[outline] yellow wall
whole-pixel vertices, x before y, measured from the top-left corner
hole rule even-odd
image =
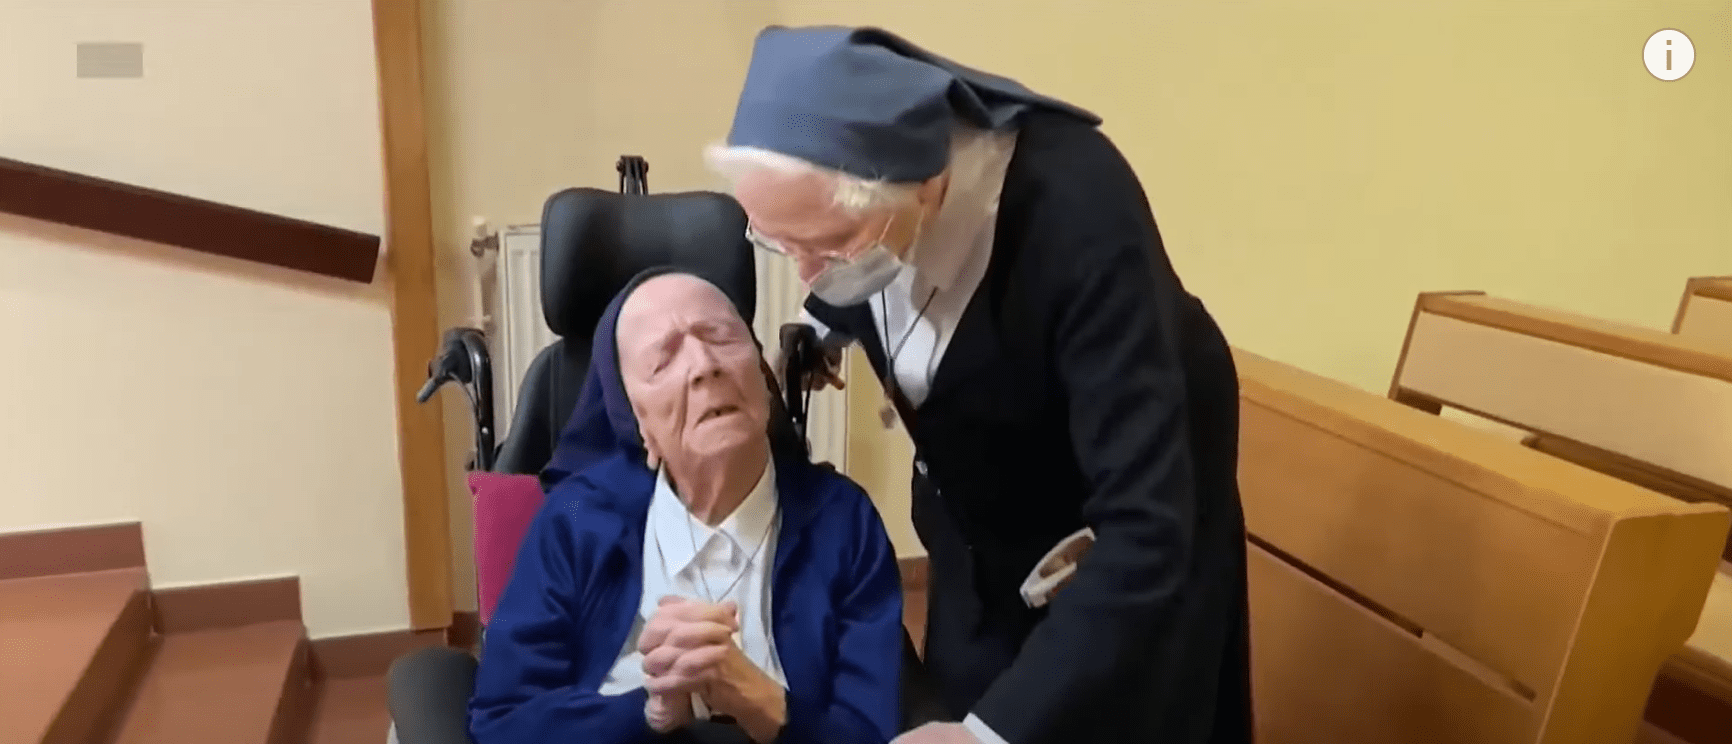
[[[0,380],[0,530],[117,521],[141,521],[153,584],[160,587],[282,575],[301,576],[305,619],[315,638],[407,627],[401,492],[395,432],[389,312],[381,289],[316,278],[0,215],[0,337],[7,344]],[[0,156],[374,233],[383,225],[377,95],[368,0],[278,3],[220,0],[117,3],[100,0],[0,1]],[[87,41],[142,41],[146,75],[141,79],[76,79],[74,45]]]
[[[1342,1],[1301,4],[1079,0],[1063,3],[888,0],[783,0],[783,23],[882,24],[944,54],[1094,109],[1142,176],[1174,262],[1191,290],[1205,299],[1235,345],[1370,389],[1386,390],[1415,293],[1426,290],[1471,288],[1660,328],[1669,323],[1682,277],[1725,272],[1732,263],[1732,138],[1725,135],[1732,113],[1732,6],[1711,2],[1520,5],[1479,1],[1424,5]],[[906,509],[907,445],[872,425],[852,427],[850,464],[880,455],[879,503]],[[1675,84],[1656,81],[1639,64],[1645,37],[1664,26],[1682,29],[1697,47],[1696,69]]]
[[[1482,1],[1425,4],[1335,0],[1298,5],[1207,1],[752,0],[514,1],[431,0],[437,10],[434,84],[444,138],[436,147],[447,236],[458,247],[473,213],[501,222],[533,221],[546,194],[565,185],[613,186],[612,160],[626,151],[649,156],[654,191],[714,185],[699,165],[698,148],[724,133],[754,32],[765,23],[884,24],[962,62],[1006,75],[1098,111],[1145,182],[1174,260],[1190,289],[1206,300],[1236,345],[1377,391],[1386,389],[1415,293],[1425,290],[1469,288],[1656,327],[1668,324],[1683,277],[1726,273],[1732,262],[1732,136],[1732,7],[1716,0],[1533,5]],[[906,521],[908,444],[876,424],[876,383],[855,363],[848,468],[878,498],[902,554],[920,552]],[[1696,69],[1675,84],[1656,81],[1640,65],[1640,49],[1649,33],[1669,25],[1686,31],[1698,47]],[[453,441],[468,441],[466,414],[457,413]],[[454,273],[468,261],[448,250]]]
[[[899,421],[893,421],[890,429],[885,428],[880,413],[886,401],[880,384],[865,354],[856,347],[849,353],[846,372],[849,417],[847,474],[871,494],[880,511],[899,557],[921,556],[926,552],[913,528],[910,511],[911,499],[910,488],[913,448],[906,430]]]
[[[1305,3],[1088,0],[986,3],[957,0],[783,0],[784,23],[883,24],[963,62],[1009,76],[1097,111],[1144,180],[1174,261],[1192,291],[1204,298],[1238,346],[1378,391],[1386,389],[1414,296],[1421,290],[1469,288],[1656,327],[1668,325],[1683,277],[1727,272],[1732,255],[1732,6],[1722,1],[1521,4],[1482,0],[1422,4],[1339,0]],[[1697,67],[1681,81],[1662,84],[1642,68],[1640,50],[1649,33],[1674,26],[1693,37]]]
[[[615,161],[624,153],[648,158],[650,188],[657,192],[720,187],[700,161],[701,147],[724,135],[756,30],[774,21],[774,4],[768,0],[426,0],[428,85],[435,212],[441,252],[441,293],[445,326],[476,322],[474,259],[467,253],[471,217],[484,216],[496,226],[538,222],[544,200],[557,190],[574,185],[616,189]],[[459,474],[451,494],[456,596],[465,607],[474,605],[471,504]],[[473,440],[470,416],[459,394],[445,394],[450,470],[458,475]]]

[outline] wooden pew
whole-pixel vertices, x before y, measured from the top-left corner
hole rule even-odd
[[[1430,413],[1452,407],[1533,433],[1526,442],[1534,449],[1688,502],[1732,504],[1732,349],[1696,338],[1610,322],[1470,293],[1434,293],[1419,296],[1389,397]],[[1716,578],[1702,618],[1686,649],[1668,664],[1656,691],[1650,719],[1697,744],[1732,742],[1732,564],[1726,564]],[[1732,544],[1722,533],[1722,556],[1732,557]]]
[[[1732,504],[1732,350],[1710,342],[1471,293],[1427,293],[1417,301],[1390,392],[1391,398],[1434,413],[1447,406],[1537,434],[1535,446],[1678,498]]]
[[[1673,333],[1722,344],[1732,347],[1732,276],[1726,277],[1703,277],[1693,278],[1688,281],[1677,311],[1672,328]]]
[[[1699,616],[1729,519],[1723,506],[1681,502],[1524,448],[1510,441],[1254,355],[1237,351],[1242,401],[1240,480],[1249,536],[1254,692],[1261,744],[1507,744],[1630,744],[1636,737],[1650,686],[1664,659],[1681,648]]]

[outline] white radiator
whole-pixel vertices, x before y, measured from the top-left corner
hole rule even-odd
[[[493,272],[482,271],[482,306],[485,320],[483,329],[489,341],[494,377],[496,430],[501,440],[508,433],[521,384],[537,354],[558,339],[546,324],[542,311],[539,276],[540,262],[540,233],[537,225],[510,226],[497,235],[497,258],[492,264]]]
[[[538,225],[522,225],[505,228],[492,241],[484,238],[481,242],[497,245],[498,251],[485,251],[481,260],[480,282],[482,327],[489,341],[494,376],[496,429],[501,439],[508,433],[520,386],[537,353],[557,339],[545,323],[540,300],[540,234]],[[806,293],[794,272],[792,261],[760,256],[756,267],[758,288],[755,329],[772,361],[779,350],[779,326],[795,318]],[[846,472],[847,409],[846,393],[828,389],[812,395],[808,433],[815,461],[828,462]]]

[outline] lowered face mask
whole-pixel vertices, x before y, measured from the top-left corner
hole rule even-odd
[[[831,265],[825,269],[812,280],[811,292],[827,304],[838,307],[855,305],[863,302],[889,285],[900,271],[902,264],[882,243],[878,243],[857,256]]]
[[[870,248],[846,260],[833,263],[817,275],[810,284],[811,293],[827,304],[838,307],[857,305],[886,288],[897,276],[904,263],[884,244],[882,235]],[[917,226],[914,242],[918,241],[921,229]],[[887,234],[889,226],[887,222],[885,229]]]

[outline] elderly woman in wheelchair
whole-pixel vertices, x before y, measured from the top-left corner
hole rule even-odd
[[[491,622],[469,706],[470,735],[480,744],[577,741],[609,744],[657,740],[855,743],[887,742],[903,727],[901,679],[905,645],[900,584],[893,550],[875,508],[858,486],[773,438],[771,389],[753,333],[720,289],[692,275],[665,268],[642,274],[618,294],[597,327],[586,389],[549,468],[556,482],[531,526]]]

